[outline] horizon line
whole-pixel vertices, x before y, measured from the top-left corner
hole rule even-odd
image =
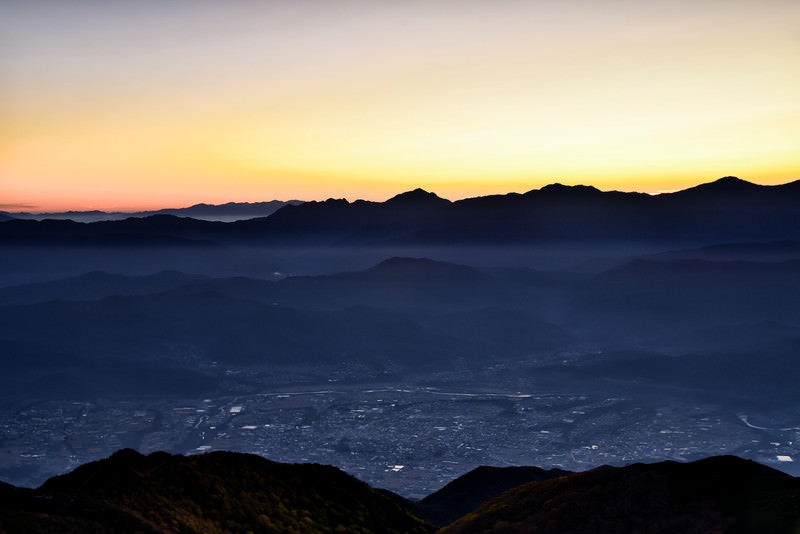
[[[383,200],[373,200],[358,198],[350,200],[346,197],[336,197],[301,199],[296,197],[285,200],[274,198],[265,200],[245,201],[222,201],[218,203],[211,203],[207,201],[202,201],[178,207],[165,207],[153,209],[118,208],[68,209],[59,211],[53,210],[40,210],[30,209],[23,211],[10,211],[3,209],[4,205],[0,202],[0,213],[12,215],[19,214],[41,215],[74,213],[78,214],[95,213],[133,215],[143,213],[157,215],[159,211],[174,210],[182,210],[200,206],[218,207],[228,204],[255,204],[273,202],[299,202],[303,203],[312,202],[322,202],[330,200],[344,200],[351,203],[360,201],[382,203],[404,194],[417,191],[433,194],[437,197],[450,202],[455,202],[477,198],[517,194],[522,195],[535,191],[539,191],[552,186],[562,186],[568,188],[582,187],[595,189],[602,193],[621,193],[644,194],[652,197],[680,192],[729,179],[735,179],[742,182],[761,187],[779,187],[800,181],[799,178],[780,183],[759,183],[754,181],[743,179],[733,175],[726,175],[707,182],[700,182],[684,188],[659,190],[655,192],[640,191],[633,189],[601,189],[589,183],[571,184],[566,184],[556,181],[523,192],[511,191],[472,196],[466,196],[454,199],[443,197],[432,191],[420,186],[399,192],[388,197]],[[21,206],[27,204],[15,203],[8,206]],[[36,205],[28,204],[32,209]]]

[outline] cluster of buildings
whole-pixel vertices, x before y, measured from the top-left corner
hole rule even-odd
[[[623,398],[608,398],[579,394],[474,392],[464,388],[450,390],[404,385],[385,387],[348,386],[198,399],[114,400],[91,402],[38,402],[28,406],[0,405],[0,480],[34,487],[48,477],[129,446],[144,453],[160,450],[189,455],[225,449],[258,454],[277,461],[332,464],[376,486],[387,488],[410,497],[422,497],[478,465],[532,465],[582,470],[604,464],[624,464],[636,461],[689,460],[713,454],[738,454],[786,469],[795,463],[797,429],[760,426],[713,406],[693,406],[675,402],[665,405],[652,405]]]

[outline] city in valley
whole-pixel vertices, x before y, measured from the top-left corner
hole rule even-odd
[[[401,378],[375,376],[365,382],[362,368],[288,369],[281,376],[241,369],[225,369],[227,392],[204,398],[110,398],[87,401],[5,400],[0,405],[0,479],[19,485],[36,486],[47,478],[129,446],[144,453],[161,450],[184,454],[198,454],[219,449],[254,453],[276,461],[332,464],[376,487],[389,489],[411,498],[421,498],[478,465],[531,465],[581,470],[605,464],[620,465],[641,461],[688,460],[716,454],[737,454],[793,473],[800,421],[772,420],[768,410],[747,412],[693,395],[662,394],[641,383],[612,383],[601,378],[594,382],[562,383],[527,362],[509,362]]]

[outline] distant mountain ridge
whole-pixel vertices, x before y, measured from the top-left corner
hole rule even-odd
[[[133,277],[96,271],[60,280],[0,288],[0,361],[6,371],[0,377],[0,396],[55,395],[71,398],[102,394],[115,395],[157,390],[168,396],[175,392],[169,383],[183,369],[180,385],[195,395],[202,387],[214,388],[214,377],[181,360],[187,351],[200,358],[225,362],[231,359],[247,365],[280,365],[295,362],[322,364],[338,362],[365,362],[382,367],[389,360],[415,369],[448,364],[458,358],[483,358],[496,351],[513,354],[544,350],[570,341],[568,333],[526,311],[500,308],[508,293],[527,302],[527,294],[551,283],[548,277],[538,278],[532,270],[521,283],[503,280],[502,276],[469,267],[425,259],[391,258],[367,270],[315,277],[305,276],[273,280],[242,278],[210,278],[173,272]],[[57,390],[32,383],[36,380],[61,383]],[[162,365],[161,378],[153,379]]]
[[[146,217],[69,226],[63,221],[29,221],[13,220],[0,223],[0,244],[51,244],[63,239],[65,243],[101,240],[105,243],[155,239],[188,240],[199,243],[309,246],[488,245],[597,241],[653,241],[686,245],[699,245],[724,242],[800,240],[800,181],[774,186],[761,186],[733,177],[726,178],[677,192],[654,195],[613,191],[604,192],[590,186],[568,186],[553,184],[522,194],[513,193],[472,198],[452,202],[420,189],[403,193],[383,202],[337,199],[285,205],[270,215],[226,223],[180,218],[162,213]]]
[[[9,305],[60,300],[93,300],[115,295],[142,295],[164,291],[181,285],[206,281],[205,276],[186,274],[174,271],[164,271],[155,274],[137,277],[109,273],[102,271],[93,271],[63,280],[0,288],[0,305]]]
[[[259,202],[230,202],[222,204],[214,204],[200,203],[184,208],[168,208],[156,210],[129,212],[108,212],[99,210],[33,213],[29,212],[0,212],[0,221],[14,218],[40,220],[46,219],[73,220],[80,222],[96,222],[108,220],[118,220],[133,217],[147,217],[155,215],[171,215],[183,217],[190,217],[199,219],[228,221],[241,219],[267,216],[287,205],[297,205],[304,202],[300,200],[291,200],[287,201],[274,200]]]
[[[192,394],[215,384],[213,374],[203,374],[183,360],[187,351],[201,360],[251,366],[284,365],[294,362],[324,366],[344,361],[370,365],[379,372],[418,372],[422,369],[449,369],[458,363],[548,356],[550,351],[598,343],[608,348],[648,345],[654,354],[636,353],[619,361],[594,358],[595,365],[560,366],[547,371],[580,382],[602,376],[653,385],[679,386],[708,395],[766,400],[773,396],[794,400],[798,394],[793,375],[785,372],[796,349],[800,316],[800,259],[770,262],[636,259],[591,277],[554,277],[551,273],[532,270],[485,269],[421,258],[392,257],[363,270],[324,275],[262,279],[239,277],[214,278],[171,272],[135,276],[94,272],[53,281],[0,288],[0,359],[7,366],[0,378],[0,393],[22,397],[56,395],[49,387],[38,387],[33,381],[59,382],[58,397],[69,398],[139,392],[144,387],[171,395],[169,374],[148,384],[133,377],[154,377],[162,366],[186,371],[183,383]],[[713,372],[724,359],[739,362],[724,373]]]

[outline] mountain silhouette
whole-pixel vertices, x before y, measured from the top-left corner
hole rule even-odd
[[[217,218],[229,218],[244,219],[268,216],[286,205],[298,205],[304,202],[299,200],[284,201],[274,200],[261,202],[230,202],[222,204],[212,204],[200,203],[184,208],[175,208],[131,213],[130,216],[137,217],[144,217],[159,214],[173,215],[182,217],[203,218],[210,220]]]
[[[36,490],[25,490],[6,486],[0,487],[0,530],[7,532],[177,532],[185,533],[228,532],[432,532],[434,527],[409,514],[381,493],[333,467],[313,464],[280,464],[249,454],[218,452],[188,457],[157,452],[146,456],[126,448],[106,459],[81,466],[70,473],[50,479]]]
[[[28,212],[11,213],[7,212],[0,212],[0,220],[12,218],[42,220],[47,219],[68,219],[86,223],[102,221],[119,220],[134,217],[140,218],[156,215],[170,215],[209,220],[236,220],[268,216],[284,206],[300,204],[304,201],[294,200],[284,201],[275,200],[262,202],[230,202],[222,204],[213,204],[201,203],[183,208],[166,208],[157,210],[130,212],[109,212],[98,210],[32,213]]]
[[[414,505],[412,509],[418,516],[440,525],[447,525],[472,511],[484,502],[499,495],[508,490],[528,482],[547,480],[570,474],[570,472],[559,469],[546,470],[530,466],[508,467],[497,467],[481,466],[459,477],[437,491],[427,496]]]
[[[215,223],[166,215],[155,215],[147,218],[130,218],[119,221],[105,221],[90,223],[80,223],[70,220],[58,220],[48,219],[40,221],[15,219],[3,222],[0,228],[0,245],[19,246],[33,245],[106,246],[135,247],[139,246],[180,248],[184,247],[205,248],[219,246],[201,236],[214,235],[213,228],[222,223]]]
[[[104,243],[129,240],[135,243],[170,239],[202,243],[210,241],[225,244],[357,245],[364,246],[468,244],[474,245],[522,244],[595,240],[619,241],[648,240],[681,245],[701,245],[721,242],[800,239],[800,220],[795,216],[800,208],[800,181],[774,186],[761,186],[733,177],[727,177],[674,193],[654,195],[613,191],[603,192],[591,186],[569,186],[554,184],[522,194],[495,195],[452,202],[420,189],[400,194],[384,202],[336,199],[285,206],[268,216],[232,222],[227,224],[161,215],[78,225],[54,224],[58,221],[6,221],[0,224],[0,244]]]
[[[561,198],[594,197],[603,193],[593,186],[580,185],[570,186],[558,183],[554,183],[545,186],[538,190],[529,191],[527,195],[531,196],[535,195]]]
[[[442,533],[491,532],[520,533],[539,532],[557,534],[598,534],[627,532],[668,533],[682,532],[769,533],[777,534],[794,532],[800,518],[797,500],[800,495],[800,485],[797,479],[751,461],[729,456],[720,456],[685,464],[673,462],[638,464],[617,468],[607,466],[546,481],[526,483],[485,503],[476,510],[443,529]]]
[[[326,465],[276,463],[251,454],[219,452],[185,456],[156,452],[146,456],[125,448],[107,459],[85,464],[64,475],[53,477],[36,489],[19,488],[0,482],[0,528],[4,532],[366,532],[433,532],[436,527],[412,514],[443,516],[442,525],[465,509],[466,513],[439,532],[541,532],[553,534],[641,532],[653,533],[700,532],[779,534],[795,532],[800,516],[796,501],[800,496],[799,480],[758,463],[729,456],[712,457],[689,463],[665,462],[614,467],[605,466],[579,473],[535,468],[477,468],[415,504],[389,492],[376,490],[335,468]],[[487,496],[491,499],[472,509]]]
[[[451,201],[439,197],[434,193],[426,191],[418,187],[417,189],[399,194],[385,201],[383,205],[390,206],[397,206],[410,207],[418,209],[424,209],[429,208],[433,209],[445,207],[451,205]]]
[[[684,190],[672,193],[667,193],[665,198],[684,197],[690,197],[701,198],[710,200],[714,199],[735,197],[741,195],[757,194],[760,191],[771,191],[771,186],[761,186],[733,176],[726,176],[711,182],[688,188]]]

